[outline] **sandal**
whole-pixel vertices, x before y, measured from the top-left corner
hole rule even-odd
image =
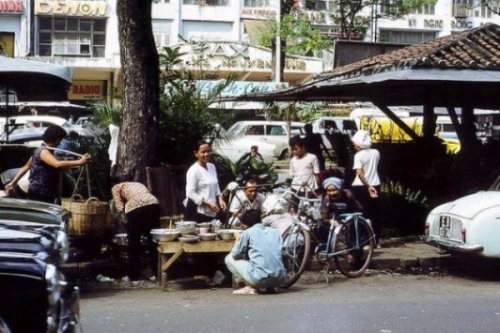
[[[258,294],[257,289],[253,288],[249,286],[246,286],[246,287],[236,290],[233,291],[233,294],[240,295],[253,295]]]

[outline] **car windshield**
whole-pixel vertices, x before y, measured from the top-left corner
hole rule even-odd
[[[229,128],[227,132],[229,136],[240,136],[246,133],[245,132],[246,127],[244,123],[235,123]]]

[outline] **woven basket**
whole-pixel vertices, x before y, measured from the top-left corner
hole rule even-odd
[[[85,200],[79,195],[74,195],[70,198],[62,198],[61,202],[61,206],[69,210],[72,214],[69,224],[68,232],[69,236],[77,237],[100,236],[104,234],[106,230],[111,229],[111,216],[109,206],[105,203],[94,197]]]

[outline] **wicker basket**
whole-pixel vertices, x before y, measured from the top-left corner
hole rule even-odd
[[[69,210],[72,214],[69,224],[68,232],[69,236],[77,237],[100,236],[104,235],[107,230],[111,229],[111,216],[109,206],[105,203],[94,197],[85,200],[79,195],[74,195],[70,198],[62,198],[61,206]]]

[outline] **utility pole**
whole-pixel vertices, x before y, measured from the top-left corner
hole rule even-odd
[[[281,31],[281,26],[280,28],[281,20],[281,0],[276,0],[277,5],[276,14],[277,29],[276,40],[275,44],[276,48],[275,52],[276,56],[275,63],[275,80],[276,84],[281,82],[281,35],[280,37]]]

